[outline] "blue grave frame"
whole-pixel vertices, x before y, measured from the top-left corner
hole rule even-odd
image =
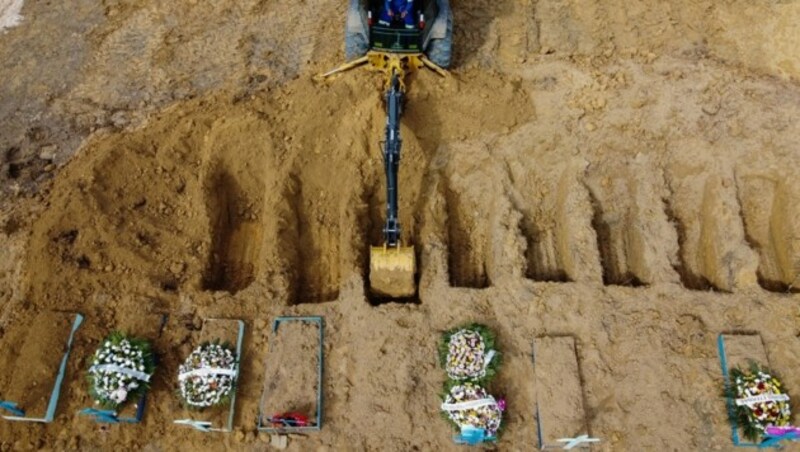
[[[726,399],[727,412],[731,426],[732,434],[731,436],[734,447],[745,447],[765,449],[766,448],[782,448],[781,442],[786,441],[798,441],[800,438],[790,436],[780,437],[768,437],[760,443],[750,442],[742,439],[739,435],[739,427],[735,411],[735,400],[727,396]],[[730,383],[729,368],[727,364],[727,358],[725,350],[724,334],[719,334],[717,342],[721,368],[724,382],[727,388]],[[727,335],[736,335],[730,333]]]
[[[324,355],[323,351],[324,343],[324,319],[320,316],[280,316],[275,319],[272,327],[273,333],[277,333],[280,324],[284,322],[295,321],[310,323],[317,323],[319,327],[318,370],[316,425],[312,426],[296,427],[289,426],[279,427],[274,427],[269,421],[269,415],[265,415],[263,410],[265,398],[267,394],[266,388],[262,393],[257,423],[257,430],[275,434],[301,433],[316,432],[321,430],[322,424],[323,402],[323,363]]]
[[[16,402],[10,401],[0,400],[0,408],[12,413],[12,415],[3,415],[2,418],[12,421],[48,423],[53,422],[58,401],[60,396],[61,388],[66,372],[66,366],[70,354],[75,333],[84,320],[84,316],[80,313],[76,313],[67,343],[66,348],[58,369],[53,389],[48,404],[44,418],[32,418],[26,417],[24,409],[18,406]]]
[[[540,405],[537,397],[534,408],[536,433],[538,444],[537,449],[541,450],[554,449],[563,449],[563,445],[553,444],[546,444],[544,438],[541,417]],[[575,358],[578,359],[577,352],[577,339],[572,335],[546,335],[537,337],[537,338],[552,337],[568,337],[573,339],[573,343],[576,347],[575,352]],[[536,355],[535,338],[531,343],[531,356],[532,364],[536,367]],[[587,432],[589,428],[588,420],[584,419]],[[581,387],[581,391],[583,391],[584,387]]]
[[[92,417],[94,421],[99,423],[120,424],[131,424],[140,423],[144,415],[146,407],[146,400],[149,390],[142,394],[140,398],[137,402],[137,408],[133,417],[120,417],[116,410],[108,410],[92,408],[86,408],[79,411],[77,414]],[[159,338],[168,319],[168,315],[162,315],[159,333]],[[158,364],[158,356],[154,354],[155,363]]]
[[[241,361],[243,341],[245,329],[244,321],[240,320],[232,320],[238,323],[238,335],[236,344],[237,369],[238,371],[231,398],[228,417],[226,425],[221,428],[213,427],[212,422],[193,419],[187,419],[177,420],[172,423],[180,425],[186,425],[204,433],[215,432],[230,433],[233,429],[233,425],[235,413],[235,408],[236,394],[239,384],[239,380],[241,369]],[[209,321],[229,321],[233,319],[206,319]]]

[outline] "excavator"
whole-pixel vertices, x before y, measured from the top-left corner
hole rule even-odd
[[[364,67],[384,74],[384,97],[387,116],[383,146],[383,156],[386,180],[386,218],[383,230],[383,244],[370,247],[370,263],[369,282],[371,295],[379,298],[394,299],[413,298],[416,293],[416,257],[413,245],[404,245],[399,217],[398,195],[399,191],[398,177],[402,143],[400,127],[406,92],[405,77],[407,73],[427,68],[443,76],[447,75],[446,68],[450,66],[453,19],[448,0],[401,0],[402,14],[386,10],[399,0],[350,0],[345,31],[345,56],[348,62],[320,76],[325,79],[357,67]]]

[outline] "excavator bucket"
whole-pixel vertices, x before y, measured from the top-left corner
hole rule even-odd
[[[415,276],[416,270],[416,260],[413,246],[403,247],[405,246],[391,247],[379,246],[381,247],[371,247],[370,254],[370,287],[373,295],[390,298],[404,298],[413,297],[416,292]]]

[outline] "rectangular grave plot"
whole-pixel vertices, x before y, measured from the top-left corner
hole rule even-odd
[[[726,386],[730,382],[730,369],[737,367],[747,369],[753,361],[762,366],[769,367],[766,351],[760,334],[721,334],[718,338],[718,344],[721,367]],[[748,446],[757,447],[759,444],[751,443],[744,435],[743,429],[738,426],[734,420],[731,425],[733,444],[739,446]],[[734,400],[726,399],[729,417],[734,409]]]
[[[196,409],[189,409],[189,407],[176,404],[176,414],[178,418],[175,423],[189,426],[204,432],[230,432],[233,427],[233,420],[235,412],[236,393],[239,382],[237,374],[237,380],[233,388],[233,393],[229,402],[218,406]],[[231,319],[205,319],[201,330],[192,334],[192,350],[205,343],[219,342],[233,349],[237,360],[241,365],[242,345],[244,330],[244,321]],[[181,365],[187,356],[180,356]]]
[[[83,350],[87,364],[92,357],[107,335],[114,331],[118,331],[130,337],[148,340],[155,355],[156,365],[156,371],[149,383],[152,386],[156,377],[161,371],[161,358],[158,354],[158,348],[157,343],[163,331],[167,316],[163,314],[144,314],[139,316],[122,318],[116,321],[114,328],[109,330],[102,338],[92,342],[90,346]],[[101,423],[137,423],[141,421],[144,415],[149,391],[137,400],[129,400],[116,410],[106,410],[94,405],[81,410],[80,414],[88,416]],[[81,369],[82,373],[85,367],[81,365]]]
[[[42,422],[51,422],[64,377],[73,334],[84,318],[80,314],[47,311],[39,314],[31,325],[26,339],[21,348],[13,370],[13,374],[7,390],[3,395],[3,399],[15,403],[18,408],[24,412],[24,416],[7,416],[14,420]]]
[[[534,361],[534,376],[537,404],[537,428],[540,448],[562,448],[563,444],[556,442],[561,438],[573,438],[587,433],[587,425],[583,402],[583,395],[574,338],[567,336],[551,337],[547,336],[535,339],[533,347]]]
[[[322,319],[318,317],[283,317],[276,319],[266,361],[265,378],[260,408],[259,428],[265,431],[280,432],[298,432],[319,430],[321,426],[322,408],[322,344],[323,326]],[[274,417],[283,414],[292,415],[287,419],[279,420]]]

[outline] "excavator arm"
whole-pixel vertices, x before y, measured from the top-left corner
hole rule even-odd
[[[398,73],[393,73],[389,88],[385,95],[387,116],[383,154],[386,177],[387,198],[386,203],[386,222],[383,230],[386,247],[398,247],[400,242],[401,229],[398,214],[398,174],[401,155],[402,140],[400,136],[400,120],[402,113],[404,93],[401,88]]]
[[[402,143],[400,132],[400,120],[402,115],[404,95],[404,87],[402,83],[402,71],[392,71],[387,82],[387,90],[385,94],[387,116],[383,152],[386,181],[386,221],[383,228],[384,238],[384,246],[372,247],[370,254],[370,288],[373,295],[395,299],[411,297],[416,294],[416,258],[413,246],[402,246],[401,229],[398,212],[398,177]]]
[[[413,246],[404,246],[402,242],[398,200],[398,177],[402,143],[400,135],[400,122],[403,110],[405,91],[404,76],[409,71],[414,71],[426,67],[443,76],[447,74],[444,70],[434,64],[423,54],[395,54],[387,52],[369,51],[365,56],[319,76],[323,80],[340,73],[363,65],[373,70],[381,72],[385,75],[385,96],[387,116],[383,154],[386,182],[386,220],[383,228],[384,242],[382,246],[374,246],[370,248],[370,261],[369,286],[371,294],[375,297],[393,300],[413,298],[417,294],[416,281],[416,254]]]

